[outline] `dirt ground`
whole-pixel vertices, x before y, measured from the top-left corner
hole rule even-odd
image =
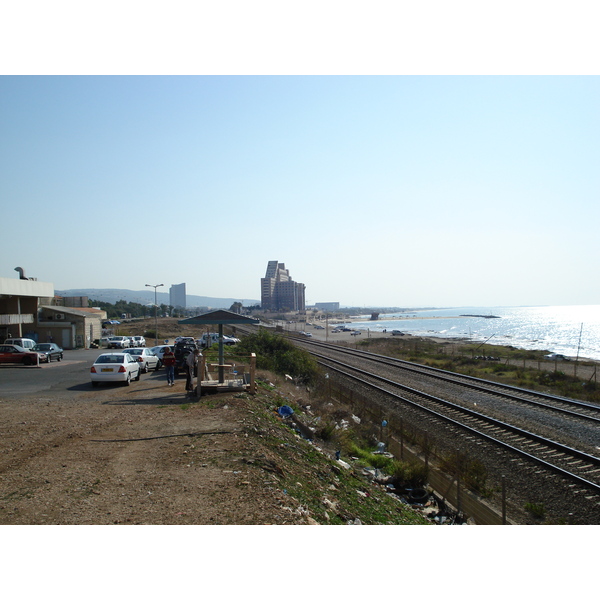
[[[201,398],[198,402],[186,398],[183,377],[169,388],[163,378],[144,377],[130,386],[104,386],[63,396],[59,399],[24,397],[18,399],[0,398],[0,524],[28,525],[43,524],[98,525],[121,524],[171,525],[248,524],[385,523],[396,524],[428,522],[367,482],[336,469],[329,454],[299,438],[289,426],[274,421],[275,407],[289,401],[300,406],[310,403],[305,393],[281,378],[273,388],[265,382],[256,397],[243,392],[221,393]],[[182,328],[164,320],[161,337],[173,339],[177,335],[199,335],[198,328]],[[119,334],[138,334],[143,322]]]
[[[2,403],[0,413],[0,524],[227,524],[308,523],[308,519],[293,512],[296,507],[273,483],[270,471],[255,466],[257,458],[265,459],[259,437],[245,432],[252,424],[251,396],[244,394],[221,394],[198,403],[186,403],[183,380],[167,390],[143,380],[127,388],[107,388],[102,401],[81,396],[77,399],[51,402],[32,399]]]

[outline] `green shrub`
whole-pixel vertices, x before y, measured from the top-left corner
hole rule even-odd
[[[394,461],[392,476],[395,481],[401,486],[416,487],[422,487],[426,484],[428,475],[427,468],[424,464],[419,464],[402,461]]]
[[[543,503],[526,503],[525,508],[530,514],[536,518],[543,518],[545,515],[545,508]]]
[[[257,358],[257,368],[271,371],[281,375],[288,375],[301,380],[305,383],[313,382],[316,378],[318,370],[316,361],[311,355],[295,346],[288,340],[280,335],[274,334],[262,329],[257,333],[244,337],[237,347],[236,352],[243,354],[255,353]]]

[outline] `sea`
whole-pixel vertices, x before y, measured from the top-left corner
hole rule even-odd
[[[370,321],[370,314],[352,319],[352,328],[364,331],[398,330],[411,335],[453,339],[458,338],[494,345],[505,345],[523,349],[544,350],[574,358],[600,360],[600,305],[574,305],[567,306],[485,307],[469,307],[434,309],[420,309],[380,315],[377,321]]]

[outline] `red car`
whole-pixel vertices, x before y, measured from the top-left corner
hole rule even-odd
[[[25,365],[34,365],[38,363],[38,356],[40,363],[49,361],[47,355],[41,352],[37,352],[26,350],[20,346],[5,344],[0,346],[0,363],[21,363]]]

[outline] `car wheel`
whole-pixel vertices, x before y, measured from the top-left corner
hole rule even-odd
[[[125,380],[124,385],[129,386],[131,382],[131,373],[128,373],[127,375],[126,382]]]
[[[141,372],[146,373],[148,372],[148,363],[144,363],[143,368],[140,369]]]
[[[139,369],[137,375],[134,380],[137,381],[139,381],[141,376],[141,369]]]
[[[62,360],[62,355],[60,355],[57,357],[57,361],[61,362],[60,361]]]
[[[158,371],[160,369],[161,365],[162,364],[160,360],[156,363],[155,371]]]

